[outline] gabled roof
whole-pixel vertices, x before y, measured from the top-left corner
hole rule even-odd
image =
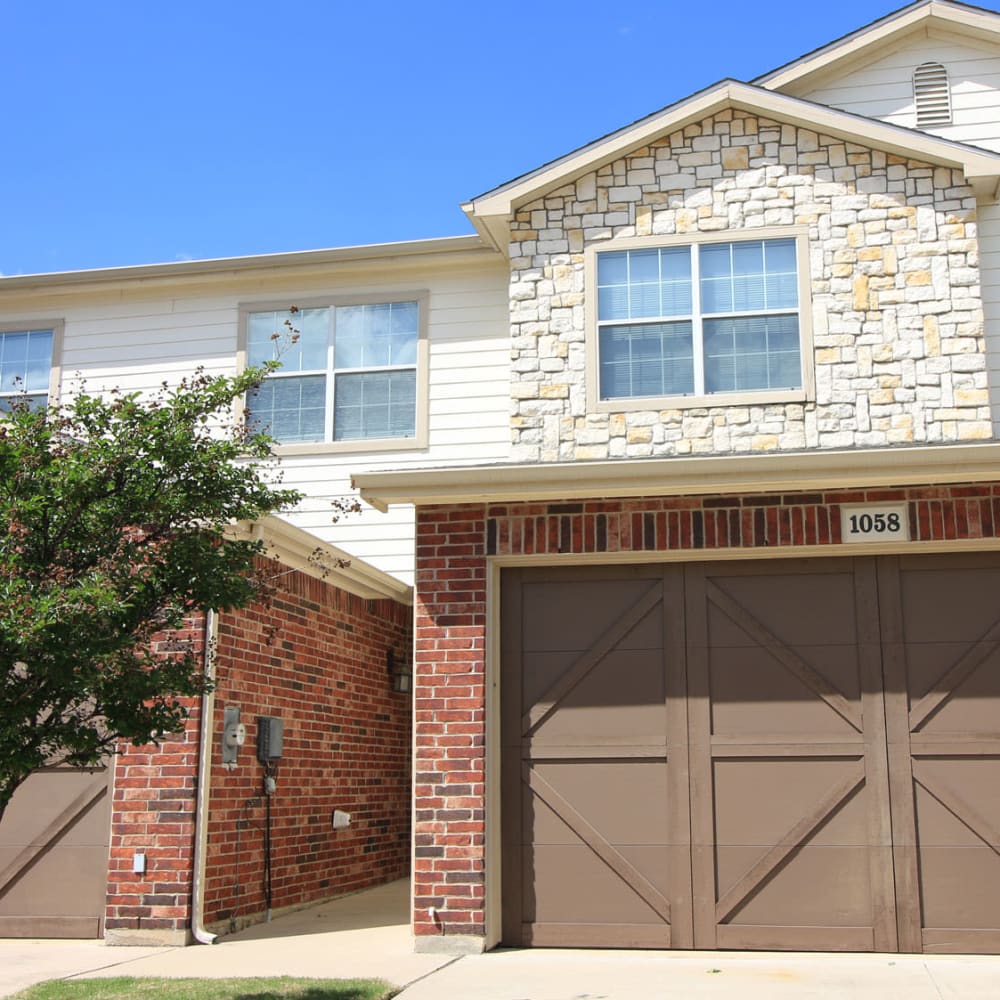
[[[865,62],[911,36],[922,35],[934,30],[957,34],[971,40],[996,45],[1000,40],[1000,13],[948,0],[919,0],[755,79],[753,84],[772,90],[780,90],[792,94],[801,94],[812,88],[821,80],[843,70],[849,65]]]
[[[516,209],[577,178],[673,132],[726,109],[736,109],[912,159],[962,170],[981,201],[996,201],[1000,182],[1000,154],[850,113],[735,80],[724,80],[471,200],[462,207],[478,231],[505,253],[509,242],[509,218]]]

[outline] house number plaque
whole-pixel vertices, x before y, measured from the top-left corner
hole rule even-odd
[[[855,505],[846,505],[841,507],[841,539],[843,543],[880,541],[909,541],[908,516],[906,503],[899,504]]]

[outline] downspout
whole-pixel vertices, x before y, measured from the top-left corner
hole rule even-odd
[[[200,727],[200,737],[195,820],[196,827],[193,865],[192,912],[191,931],[195,941],[201,944],[215,944],[219,938],[204,927],[205,874],[208,830],[213,721],[215,696],[213,687],[202,695]],[[204,671],[205,680],[211,685],[214,680],[214,656],[217,643],[218,619],[215,611],[209,610],[206,614],[205,632]]]

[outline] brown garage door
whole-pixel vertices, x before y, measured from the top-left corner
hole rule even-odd
[[[101,936],[107,882],[110,820],[109,772],[104,769],[91,772],[59,767],[38,772],[17,790],[0,824],[0,937],[60,937],[89,938]]]
[[[1000,808],[995,791],[1000,772],[1000,562],[995,557],[888,558],[505,571],[503,592],[503,936],[510,944],[905,951],[1000,951]]]

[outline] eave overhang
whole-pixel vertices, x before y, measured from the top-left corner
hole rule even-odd
[[[256,522],[241,522],[228,529],[231,537],[261,540],[264,544],[264,554],[285,566],[322,580],[365,599],[391,599],[407,605],[413,605],[413,588],[384,572],[276,516],[271,515]]]
[[[397,504],[427,505],[577,500],[632,497],[743,494],[922,485],[1000,481],[1000,443],[918,446],[863,450],[835,450],[756,455],[690,457],[524,465],[504,464],[358,473],[351,478],[362,499],[382,512]]]
[[[942,32],[963,37],[973,42],[995,44],[1000,40],[1000,17],[995,12],[939,0],[925,0],[894,12],[755,79],[754,84],[772,90],[784,90],[789,93],[800,93],[842,68],[863,63],[886,53],[889,48],[902,43],[909,37],[935,32]]]
[[[997,200],[1000,186],[1000,154],[843,111],[734,80],[726,80],[469,201],[461,206],[481,235],[506,254],[510,238],[510,220],[515,210],[553,190],[659,139],[724,110],[736,109],[902,157],[963,171],[978,200],[987,204]]]
[[[441,259],[495,257],[493,246],[476,234],[461,236],[214,259],[159,263],[72,271],[0,276],[0,295],[54,289],[98,289],[115,286],[192,283],[259,274],[271,276],[284,272],[294,272],[296,276],[347,266],[382,266],[397,261],[435,261]]]

